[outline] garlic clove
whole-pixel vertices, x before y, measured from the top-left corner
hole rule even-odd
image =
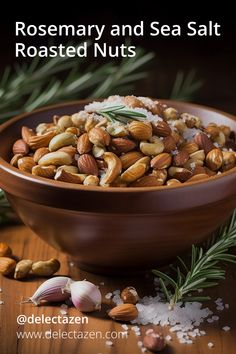
[[[98,310],[102,309],[101,308],[102,296],[100,291],[98,287],[89,281],[83,280],[84,281],[79,281],[71,282],[67,283],[67,287],[69,286],[71,294],[71,299],[75,307],[82,312],[90,312]]]
[[[71,279],[69,277],[59,276],[47,280],[40,285],[36,291],[26,302],[31,302],[37,306],[42,302],[40,301],[56,302],[63,301],[69,298],[70,296],[71,295],[67,292],[63,292],[63,290],[68,282],[71,282]]]

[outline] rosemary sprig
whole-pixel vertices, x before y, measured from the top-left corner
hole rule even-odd
[[[159,277],[163,293],[170,307],[173,308],[178,301],[200,301],[209,300],[209,297],[196,296],[192,297],[187,295],[192,291],[196,291],[201,288],[206,288],[214,286],[218,284],[217,280],[224,279],[225,271],[219,265],[220,262],[229,262],[236,263],[236,255],[228,253],[230,249],[236,246],[236,210],[235,210],[228,224],[221,227],[217,236],[214,235],[214,239],[209,248],[205,248],[198,246],[192,246],[191,261],[189,266],[182,258],[178,257],[177,267],[171,266],[171,268],[176,273],[173,277],[165,273],[158,270],[153,270],[152,272]]]
[[[117,121],[127,124],[126,123],[133,120],[142,120],[146,118],[146,114],[132,110],[127,110],[124,105],[118,105],[116,106],[111,106],[97,111],[97,113],[107,118],[112,122]]]
[[[191,70],[186,75],[182,70],[177,73],[175,81],[170,95],[170,99],[177,100],[181,100],[188,101],[192,100],[197,91],[201,88],[203,84],[203,80],[198,80],[195,78],[196,74],[195,70]]]

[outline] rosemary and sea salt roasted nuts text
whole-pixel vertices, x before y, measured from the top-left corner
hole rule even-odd
[[[226,171],[236,166],[236,150],[235,133],[227,126],[214,124],[214,113],[212,117],[213,122],[204,127],[200,118],[185,112],[179,112],[174,108],[145,97],[125,96],[111,96],[101,102],[94,102],[85,106],[83,110],[71,115],[54,116],[51,123],[41,123],[34,129],[23,126],[21,133],[22,137],[14,143],[11,164],[23,171],[38,176],[75,184],[110,187],[138,187],[173,186],[185,183],[207,179],[215,175]]]

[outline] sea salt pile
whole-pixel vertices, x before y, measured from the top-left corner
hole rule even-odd
[[[169,326],[169,331],[175,333],[180,343],[188,344],[192,344],[194,337],[206,335],[206,332],[197,328],[205,321],[212,323],[219,320],[219,316],[213,314],[213,312],[207,307],[203,307],[201,302],[188,302],[184,303],[180,302],[176,304],[173,310],[169,310],[168,304],[162,302],[163,298],[161,293],[157,292],[156,296],[145,296],[136,304],[139,315],[131,324],[136,325],[130,328],[134,331],[136,335],[141,335],[139,325],[146,325],[150,324],[163,326]],[[112,294],[113,295],[112,300],[116,305],[123,303],[122,299],[121,299],[119,290],[115,290]],[[222,311],[224,308],[223,300],[219,298],[215,301],[216,309]],[[225,332],[230,330],[230,326],[225,326],[222,328]],[[169,335],[168,338],[172,338]]]

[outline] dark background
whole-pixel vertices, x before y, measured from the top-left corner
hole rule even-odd
[[[16,14],[1,19],[0,28],[1,43],[0,72],[2,72],[5,66],[15,62],[14,53],[15,38],[14,33],[14,21],[24,21],[30,24],[117,24],[136,24],[143,20],[147,23],[158,21],[162,24],[179,24],[183,26],[189,21],[196,21],[201,24],[206,24],[211,20],[222,25],[222,37],[188,37],[184,35],[180,37],[137,37],[132,39],[132,44],[142,46],[149,51],[154,51],[156,55],[154,62],[149,66],[150,72],[148,79],[138,84],[135,93],[142,95],[165,98],[169,97],[176,74],[180,69],[186,72],[192,69],[196,69],[196,78],[204,80],[204,85],[194,97],[195,102],[215,107],[236,114],[236,99],[235,95],[236,75],[235,65],[236,61],[236,22],[233,9],[224,2],[217,9],[216,5],[208,11],[202,6],[192,3],[191,10],[185,6],[185,12],[179,7],[168,4],[163,8],[158,1],[153,7],[148,4],[138,5],[130,4],[131,8],[127,8],[121,3],[112,3],[112,10],[108,5],[102,9],[96,9],[91,2],[89,10],[81,7],[77,9],[70,5],[70,12],[67,7],[61,9],[60,16],[56,10],[51,16],[45,9],[40,15],[36,5],[29,16],[23,11],[16,11]],[[120,44],[125,39],[119,41],[115,38],[105,36],[101,38],[114,45]],[[31,38],[28,44],[37,45],[47,44],[41,39]],[[117,9],[113,10],[116,5]]]

